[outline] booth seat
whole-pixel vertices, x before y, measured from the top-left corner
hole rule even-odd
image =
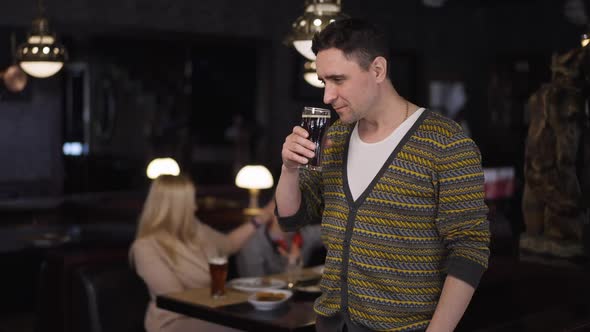
[[[72,330],[77,331],[100,332],[144,332],[144,317],[147,304],[149,300],[149,293],[144,283],[130,267],[126,262],[115,262],[111,263],[80,267],[74,274],[72,294]]]

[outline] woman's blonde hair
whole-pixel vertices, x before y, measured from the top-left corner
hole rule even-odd
[[[194,244],[197,229],[196,228],[195,212],[197,208],[196,201],[196,192],[195,187],[191,180],[185,175],[176,176],[168,175],[161,175],[152,182],[151,186],[141,213],[136,234],[136,239],[140,239],[147,236],[154,236],[173,260],[175,260],[175,249],[174,247],[177,242],[190,246]],[[176,239],[172,244],[168,242],[158,235],[163,235],[167,238]]]

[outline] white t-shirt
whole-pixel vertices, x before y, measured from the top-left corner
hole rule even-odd
[[[349,145],[347,165],[349,187],[354,201],[361,195],[377,174],[393,151],[402,139],[414,124],[425,109],[420,108],[399,125],[389,136],[381,141],[373,143],[366,143],[362,141],[358,133],[358,121],[352,132]]]

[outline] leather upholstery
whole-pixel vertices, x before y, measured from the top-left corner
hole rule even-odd
[[[136,332],[143,331],[145,312],[149,297],[145,284],[129,266],[125,261],[119,263],[83,267],[77,270],[74,277],[73,302],[73,330],[78,331],[101,332]]]

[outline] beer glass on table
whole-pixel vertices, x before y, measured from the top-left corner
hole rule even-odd
[[[317,171],[321,171],[322,146],[321,145],[325,130],[327,129],[331,114],[329,110],[320,108],[310,107],[304,107],[302,114],[302,119],[301,126],[309,133],[308,139],[312,141],[316,146],[315,151],[315,156],[309,160],[307,164],[301,166],[301,168]]]
[[[225,294],[225,287],[228,271],[228,259],[227,255],[217,253],[209,256],[208,257],[211,281],[211,296],[214,298],[222,298]]]

